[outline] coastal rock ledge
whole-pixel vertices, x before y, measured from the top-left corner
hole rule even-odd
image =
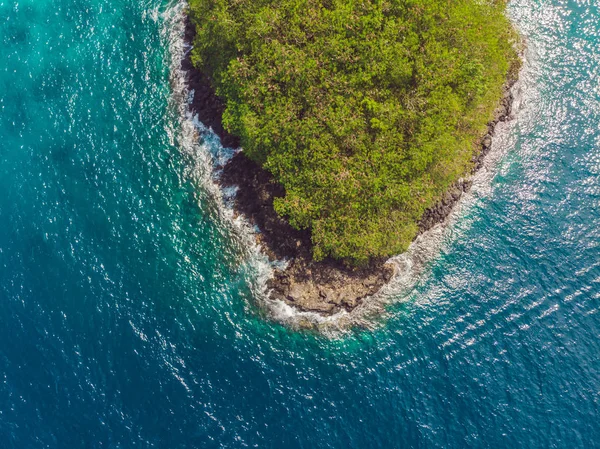
[[[280,300],[301,311],[314,312],[324,315],[332,315],[344,310],[350,312],[358,306],[367,298],[377,293],[394,276],[394,267],[385,260],[373,260],[367,267],[349,268],[339,261],[329,258],[316,263],[312,258],[312,245],[309,231],[300,231],[293,228],[274,211],[273,200],[284,195],[284,189],[275,182],[270,174],[245,156],[243,152],[239,152],[223,167],[219,167],[222,171],[219,181],[223,187],[239,187],[234,202],[235,213],[242,215],[262,232],[256,234],[257,241],[271,261],[288,260],[286,269],[275,269],[274,275],[267,285],[271,298]],[[191,112],[220,137],[224,146],[237,148],[240,140],[225,131],[220,120],[225,107],[211,87],[210,80],[192,65],[188,51],[182,63],[189,90],[194,93],[190,105]],[[482,167],[484,156],[489,152],[496,125],[510,118],[513,99],[511,89],[517,79],[518,67],[510,71],[503,96],[485,135],[478,142],[479,151],[473,157],[473,172]],[[460,198],[471,186],[471,181],[462,179],[453,185],[438,203],[425,212],[419,224],[421,234],[437,224],[445,221]],[[185,36],[186,46],[190,49],[196,32],[193,24],[187,19]]]
[[[286,269],[276,269],[273,278],[268,282],[271,298],[280,300],[303,311],[310,311],[325,314],[333,314],[343,310],[351,311],[366,298],[376,293],[390,280],[394,273],[392,266],[383,260],[373,261],[368,267],[352,269],[333,259],[316,262],[312,260],[312,246],[309,231],[299,231],[293,228],[275,212],[273,205],[274,199],[284,195],[284,189],[272,179],[270,174],[240,152],[235,155],[222,169],[220,182],[223,187],[238,186],[238,192],[234,201],[235,212],[244,216],[262,231],[255,236],[263,250],[271,260],[288,260]]]

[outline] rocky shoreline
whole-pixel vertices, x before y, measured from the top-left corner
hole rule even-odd
[[[273,299],[278,299],[299,310],[331,315],[344,310],[350,312],[367,298],[375,294],[393,277],[394,268],[383,259],[372,261],[368,266],[360,268],[350,268],[338,261],[330,258],[316,263],[312,258],[312,246],[309,231],[298,231],[277,215],[273,207],[273,200],[284,195],[284,188],[276,183],[270,174],[245,156],[243,152],[238,152],[223,168],[219,182],[224,187],[237,186],[239,189],[234,201],[235,212],[244,216],[262,231],[256,235],[258,242],[271,261],[288,260],[286,269],[277,269],[267,286]],[[195,69],[187,52],[182,64],[189,90],[194,93],[189,106],[192,114],[197,115],[200,121],[212,129],[221,139],[223,146],[235,148],[239,147],[239,139],[226,132],[221,122],[224,105],[215,94],[206,75]],[[492,137],[497,124],[510,118],[513,99],[511,89],[517,79],[518,69],[512,70],[503,91],[503,97],[493,119],[488,125],[488,131],[478,144],[482,150],[473,157],[473,173],[483,165],[483,159],[490,149]],[[425,212],[419,224],[421,234],[446,219],[464,192],[470,189],[471,181],[461,179],[450,188],[442,200]],[[186,15],[185,42],[191,48],[195,33],[194,26]]]

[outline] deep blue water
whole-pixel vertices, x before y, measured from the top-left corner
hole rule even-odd
[[[600,446],[600,11],[593,1],[513,0],[508,13],[529,43],[516,119],[500,133],[494,145],[503,148],[493,174],[446,232],[442,246],[411,289],[398,293],[385,321],[372,330],[357,330],[335,338],[294,330],[265,318],[253,299],[261,270],[210,187],[207,152],[215,143],[192,144],[179,113],[172,65],[177,7],[158,0],[0,0],[0,448],[210,448],[214,447],[329,448],[591,448]]]

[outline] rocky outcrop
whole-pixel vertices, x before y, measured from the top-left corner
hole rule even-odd
[[[274,181],[271,175],[239,152],[222,170],[220,182],[224,187],[237,186],[238,190],[235,200],[235,210],[244,216],[262,231],[256,236],[263,250],[271,260],[287,260],[288,264],[285,270],[275,270],[274,277],[267,283],[273,298],[281,300],[301,310],[329,314],[337,313],[342,310],[350,311],[358,305],[366,298],[378,292],[393,276],[393,268],[383,260],[373,261],[367,267],[352,269],[333,259],[316,262],[312,259],[312,245],[309,231],[300,231],[293,228],[275,212],[273,205],[274,198],[285,195],[284,189]]]
[[[367,298],[377,293],[393,277],[394,268],[383,260],[374,260],[365,268],[350,268],[332,258],[316,263],[312,258],[312,246],[309,230],[300,231],[293,228],[275,212],[273,205],[274,199],[285,194],[283,187],[275,182],[271,175],[240,152],[235,155],[222,169],[222,174],[219,181],[224,187],[237,186],[238,190],[234,203],[235,213],[242,214],[262,231],[255,236],[270,260],[288,260],[286,269],[276,269],[273,278],[267,283],[271,296],[301,310],[331,315],[343,310],[350,311],[358,306]],[[194,94],[190,105],[191,111],[220,137],[224,147],[239,147],[239,140],[225,131],[221,122],[224,105],[215,94],[207,77],[194,68],[188,55],[182,63],[182,68],[186,71],[189,88]],[[421,233],[444,221],[451,212],[454,205],[471,186],[471,181],[462,179],[453,185],[439,202],[425,212],[419,224]],[[518,69],[514,69],[505,87],[502,101],[488,127],[488,131],[479,142],[480,149],[473,158],[473,172],[483,166],[483,159],[491,147],[491,141],[497,122],[509,120],[513,100],[511,89],[515,82]],[[185,35],[186,41],[191,47],[195,33],[194,26],[188,21]]]
[[[390,265],[382,263],[375,263],[366,268],[353,270],[337,265],[331,261],[316,263],[304,258],[294,258],[287,269],[276,271],[274,278],[269,282],[272,297],[279,299],[304,311],[311,311],[330,314],[345,310],[350,311],[362,303],[364,299],[377,293],[393,277],[393,269]]]

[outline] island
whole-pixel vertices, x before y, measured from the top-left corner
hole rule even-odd
[[[243,148],[223,169],[220,183],[239,186],[235,208],[262,231],[256,236],[271,259],[288,260],[287,268],[277,270],[269,285],[271,295],[301,310],[330,314],[354,309],[391,279],[394,270],[385,260],[406,250],[418,234],[445,220],[453,205],[470,186],[468,176],[481,165],[497,123],[509,118],[512,101],[511,87],[517,79],[520,63],[517,34],[505,14],[506,3],[501,0],[190,0],[186,38],[193,47],[183,64],[193,96],[191,107],[201,121],[218,133],[226,146]]]

